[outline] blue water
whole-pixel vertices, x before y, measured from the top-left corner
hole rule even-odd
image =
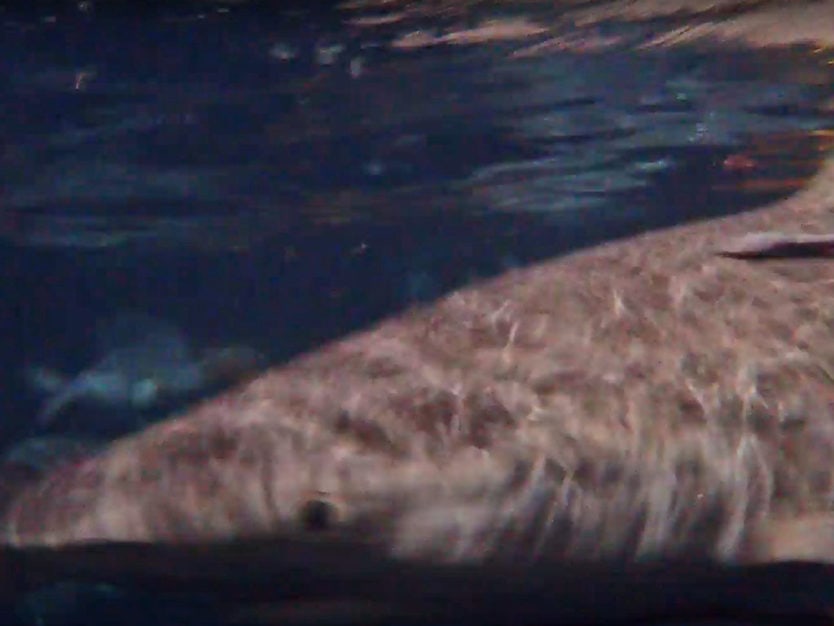
[[[595,34],[622,37],[621,45],[592,54],[551,51],[527,54],[545,35],[523,40],[404,49],[393,44],[415,28],[441,34],[462,26],[449,16],[357,27],[360,10],[251,3],[178,3],[157,9],[62,2],[0,12],[0,312],[3,331],[0,439],[7,444],[30,434],[40,398],[25,386],[20,373],[27,364],[41,363],[73,373],[90,361],[95,324],[124,310],[140,310],[188,328],[198,342],[252,344],[276,364],[410,306],[502,271],[643,230],[745,210],[787,194],[816,170],[833,117],[820,106],[833,95],[829,60],[804,49],[744,53],[692,48],[654,53],[637,50],[652,28],[611,24]],[[739,153],[755,157],[754,171],[728,171],[723,160]],[[800,181],[757,192],[755,181]],[[553,9],[539,8],[533,18],[554,24]],[[466,23],[505,14],[484,8]]]

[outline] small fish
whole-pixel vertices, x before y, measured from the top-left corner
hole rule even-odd
[[[263,360],[254,349],[235,346],[206,352],[201,358],[196,358],[179,329],[167,322],[143,314],[127,313],[108,321],[97,329],[96,360],[72,378],[44,367],[30,367],[25,376],[32,387],[48,395],[38,414],[37,422],[42,428],[50,425],[63,410],[76,403],[100,407],[146,411],[169,401],[181,399],[219,383],[233,381],[256,369]]]

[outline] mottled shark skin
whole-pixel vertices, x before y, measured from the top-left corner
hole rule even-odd
[[[96,338],[96,360],[72,378],[44,368],[33,367],[26,373],[31,386],[49,394],[38,413],[37,422],[42,427],[50,426],[69,405],[78,403],[106,409],[126,409],[139,412],[149,410],[163,403],[193,394],[224,378],[233,379],[235,374],[257,366],[261,359],[253,350],[243,347],[232,347],[216,350],[199,358],[194,354],[181,331],[168,322],[141,313],[123,313],[99,325]]]

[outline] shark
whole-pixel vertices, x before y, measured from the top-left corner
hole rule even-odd
[[[205,350],[198,354],[190,345],[183,332],[172,323],[143,313],[125,312],[104,321],[96,329],[94,358],[90,364],[72,376],[43,366],[29,366],[25,373],[29,386],[46,396],[37,414],[38,427],[49,427],[70,407],[76,405],[91,406],[100,409],[112,409],[146,412],[170,403],[180,401],[220,384],[233,382],[257,370],[263,361],[262,354],[247,346],[237,345]]]

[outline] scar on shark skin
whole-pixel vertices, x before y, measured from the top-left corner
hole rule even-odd
[[[834,233],[814,234],[795,234],[775,231],[771,232],[757,232],[730,239],[717,249],[716,253],[722,256],[741,259],[793,258],[834,257]]]

